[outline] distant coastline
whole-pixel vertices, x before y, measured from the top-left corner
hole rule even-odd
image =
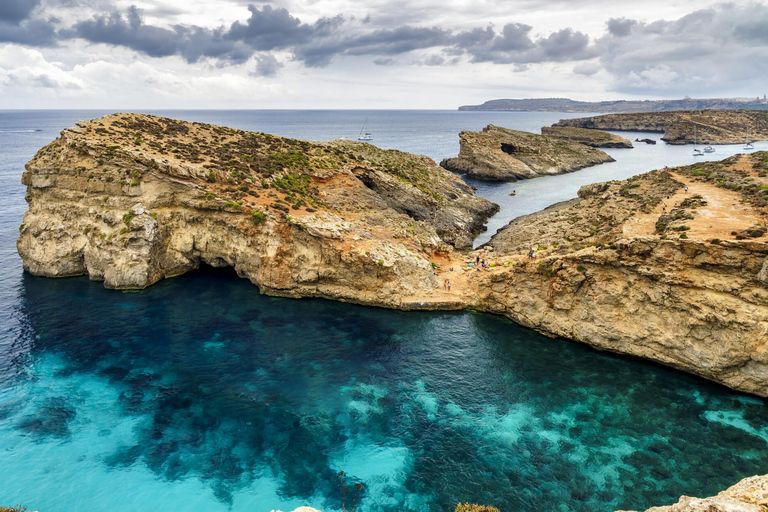
[[[459,107],[458,111],[492,111],[545,112],[596,113],[622,113],[661,112],[679,110],[768,110],[768,97],[764,94],[762,98],[719,98],[699,99],[685,98],[677,100],[624,100],[593,102],[577,101],[565,98],[513,99],[496,99],[487,101],[480,105],[467,105]]]

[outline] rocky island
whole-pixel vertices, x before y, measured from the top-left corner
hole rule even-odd
[[[768,139],[768,111],[722,110],[697,110],[693,111],[652,112],[619,114],[612,114],[590,117],[561,120],[552,126],[557,128],[566,127],[621,131],[646,131],[664,133],[661,139],[669,144],[680,145],[697,143],[704,144],[737,144],[751,141]]]
[[[575,200],[514,220],[478,251],[471,251],[471,240],[496,208],[430,159],[347,141],[312,143],[213,126],[131,114],[117,114],[70,128],[34,156],[23,175],[29,205],[17,244],[26,271],[52,277],[86,274],[112,288],[140,288],[205,264],[232,267],[266,294],[294,297],[319,297],[400,309],[474,309],[498,314],[547,334],[569,338],[605,350],[647,358],[759,396],[768,396],[768,213],[768,153],[741,155],[719,162],[655,171],[627,180],[584,186]],[[486,266],[469,267],[480,258]],[[451,290],[441,285],[450,278]]]
[[[560,138],[555,138],[489,125],[479,132],[463,131],[459,134],[460,140],[460,151],[458,157],[445,159],[439,165],[454,172],[465,174],[474,178],[495,181],[513,181],[570,172],[601,163],[615,161],[612,157],[601,151],[589,146]]]

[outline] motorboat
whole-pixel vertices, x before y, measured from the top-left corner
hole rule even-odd
[[[711,146],[707,146],[703,149],[704,153],[714,153],[716,149]]]

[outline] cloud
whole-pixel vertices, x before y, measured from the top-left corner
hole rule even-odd
[[[419,50],[440,49],[453,56],[466,55],[474,62],[491,62],[501,64],[523,64],[577,60],[594,57],[588,36],[580,32],[567,28],[533,40],[530,34],[532,26],[518,23],[506,24],[498,34],[491,26],[455,33],[444,28],[407,25],[383,28],[376,28],[368,18],[361,20],[340,15],[321,18],[310,24],[304,23],[285,8],[249,5],[250,16],[246,21],[234,21],[229,27],[207,28],[183,25],[160,27],[147,24],[140,9],[133,5],[126,10],[94,15],[90,20],[78,21],[71,29],[60,32],[62,37],[81,38],[87,41],[125,47],[152,57],[181,56],[192,64],[203,58],[217,59],[228,64],[242,64],[258,52],[290,51],[294,59],[309,67],[325,67],[339,56],[372,56],[379,60]],[[440,65],[433,57],[429,65]]]
[[[599,72],[602,68],[599,64],[592,62],[585,62],[574,66],[573,71],[574,74],[586,76],[590,76],[594,75]]]
[[[567,28],[552,33],[546,37],[533,40],[530,36],[532,26],[517,23],[505,25],[498,35],[491,26],[483,30],[477,29],[457,35],[455,39],[456,50],[462,50],[471,56],[473,62],[492,62],[498,64],[513,64],[522,65],[547,62],[575,61],[589,59],[596,56],[595,49],[590,46],[590,39],[586,34]]]
[[[29,17],[30,13],[39,5],[40,0],[3,0],[0,3],[0,22],[18,23]]]
[[[72,77],[58,67],[46,61],[42,53],[37,50],[28,49],[15,45],[7,45],[0,48],[0,84],[7,86],[35,89],[78,89],[82,87],[82,81]]]
[[[764,78],[768,71],[768,5],[756,3],[747,5],[724,4],[714,8],[697,10],[676,20],[646,23],[638,20],[610,19],[607,25],[607,34],[595,42],[600,55],[600,63],[614,78],[609,87],[615,91],[647,94],[649,90],[659,94],[702,96],[754,87],[757,95],[764,87]]]
[[[279,69],[281,69],[284,65],[276,59],[273,55],[267,54],[263,55],[259,55],[255,57],[255,69],[249,73],[251,76],[260,77],[271,77],[276,75]]]
[[[18,24],[0,21],[0,42],[15,43],[31,46],[52,46],[56,44],[58,40],[53,22],[41,20],[36,20],[28,19]]]

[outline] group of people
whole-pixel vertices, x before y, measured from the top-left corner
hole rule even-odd
[[[451,284],[450,280],[446,279],[444,280],[443,289],[445,291],[451,291]]]

